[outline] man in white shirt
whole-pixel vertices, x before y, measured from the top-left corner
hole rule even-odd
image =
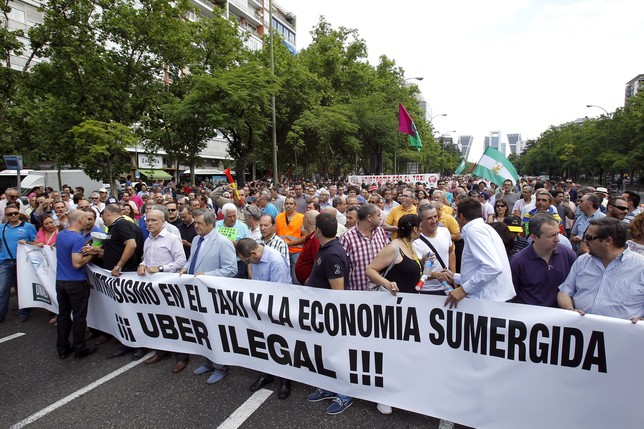
[[[419,259],[426,261],[425,267],[429,258],[431,271],[426,270],[422,273],[428,276],[420,292],[421,294],[444,295],[445,291],[438,278],[440,274],[444,269],[448,269],[452,272],[456,272],[456,258],[450,232],[447,228],[439,225],[438,209],[434,206],[429,204],[424,204],[419,207],[418,214],[421,220],[421,234],[420,238],[414,241],[412,246]]]
[[[510,266],[504,245],[498,233],[482,219],[480,202],[474,198],[467,198],[457,202],[458,222],[461,227],[464,244],[461,267],[461,275],[462,287],[456,288],[450,292],[445,302],[451,308],[457,306],[458,302],[467,296],[471,298],[495,301],[507,301],[515,297]],[[438,280],[454,279],[453,273],[449,270],[445,270]]]

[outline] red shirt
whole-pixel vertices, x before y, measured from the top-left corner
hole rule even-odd
[[[296,263],[295,270],[296,277],[299,283],[302,284],[310,277],[316,257],[320,247],[320,242],[314,234],[314,231],[306,237],[305,242]]]

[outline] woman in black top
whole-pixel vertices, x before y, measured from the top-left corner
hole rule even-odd
[[[409,214],[401,217],[398,223],[398,237],[381,250],[366,269],[365,273],[369,279],[375,283],[384,287],[394,295],[398,292],[416,293],[415,287],[422,275],[422,265],[412,248],[412,242],[420,237],[420,217],[415,214]]]

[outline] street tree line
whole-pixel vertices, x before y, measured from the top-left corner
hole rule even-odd
[[[241,181],[251,162],[261,171],[271,171],[271,97],[275,95],[279,171],[294,176],[318,175],[333,177],[355,172],[372,173],[392,172],[395,157],[401,167],[410,162],[417,163],[422,171],[453,170],[460,160],[457,152],[440,150],[414,96],[419,89],[414,85],[405,85],[404,70],[384,55],[375,66],[367,61],[367,45],[355,29],[335,28],[322,17],[313,30],[313,43],[294,56],[277,38],[274,48],[274,75],[271,71],[267,34],[261,51],[248,51],[236,23],[223,17],[217,7],[213,16],[194,22],[186,18],[192,9],[188,1],[134,0],[49,0],[43,7],[44,21],[25,32],[10,30],[6,24],[10,8],[8,0],[1,0],[0,45],[2,50],[0,96],[0,146],[2,153],[22,153],[28,166],[47,161],[59,167],[82,168],[93,178],[109,182],[134,168],[126,149],[138,144],[150,153],[165,151],[170,162],[196,167],[202,163],[199,155],[213,136],[223,136],[228,141],[228,153]],[[415,121],[424,145],[420,152],[397,139],[398,102],[403,103]],[[11,69],[11,54],[30,51],[34,61],[22,70]]]
[[[511,155],[510,159],[521,174],[532,175],[547,174],[551,176],[581,178],[589,182],[596,182],[606,184],[625,177],[642,176],[644,168],[644,93],[640,92],[635,96],[628,99],[625,106],[617,109],[612,114],[590,119],[588,118],[551,127],[540,135],[538,139],[527,142],[526,148],[520,156]]]

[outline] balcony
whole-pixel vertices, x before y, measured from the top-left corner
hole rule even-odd
[[[229,0],[229,12],[238,17],[243,18],[251,24],[256,27],[263,25],[261,12],[257,9],[253,7],[249,7],[248,0]]]

